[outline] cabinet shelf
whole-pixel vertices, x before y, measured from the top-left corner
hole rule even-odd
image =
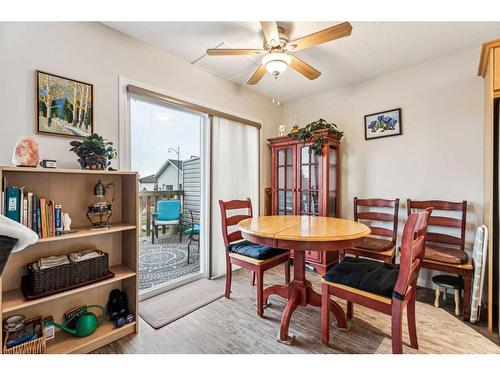
[[[137,274],[127,267],[123,265],[110,266],[110,271],[114,273],[114,277],[100,281],[77,288],[34,300],[26,300],[21,290],[19,289],[14,290],[3,293],[2,313],[8,313],[13,311],[40,304],[68,296],[86,291],[91,289],[100,287],[107,284],[135,276]]]
[[[55,338],[47,342],[46,353],[51,354],[66,354],[87,353],[115,340],[119,338],[135,332],[136,326],[136,321],[127,324],[119,328],[115,328],[113,322],[106,320],[92,335],[85,337],[77,337],[60,330],[56,332]]]
[[[123,223],[114,223],[108,228],[96,229],[88,227],[75,228],[76,232],[73,233],[63,234],[59,236],[56,236],[44,238],[39,238],[37,243],[41,243],[48,242],[81,238],[91,236],[101,235],[118,232],[136,229],[136,226],[134,225]]]

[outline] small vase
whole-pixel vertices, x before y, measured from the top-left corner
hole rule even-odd
[[[107,170],[107,167],[108,169],[110,163],[108,158],[104,156],[96,155],[91,155],[83,158],[79,158],[78,161],[80,164],[82,169],[87,170]]]

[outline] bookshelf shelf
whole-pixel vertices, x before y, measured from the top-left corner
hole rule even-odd
[[[124,265],[110,266],[110,271],[116,275],[112,278],[107,279],[78,288],[66,291],[49,296],[34,300],[26,300],[21,290],[19,289],[3,293],[2,313],[8,313],[31,306],[44,303],[55,300],[78,293],[81,293],[91,289],[97,288],[101,286],[135,276],[137,274]]]
[[[120,328],[115,328],[112,322],[106,320],[92,335],[85,337],[76,337],[64,332],[58,331],[55,338],[47,342],[46,354],[70,354],[87,353],[98,348],[104,344],[114,341],[119,338],[134,332],[136,328],[136,321],[132,322]]]
[[[118,223],[116,224],[112,224],[109,228],[97,229],[93,229],[88,227],[74,228],[77,231],[73,233],[64,234],[60,236],[41,238],[38,239],[37,243],[49,242],[56,241],[72,239],[101,235],[123,231],[132,230],[137,227],[134,225],[122,223]]]
[[[56,322],[64,322],[64,312],[76,306],[95,304],[106,306],[111,289],[119,288],[127,294],[130,311],[137,316],[138,310],[138,251],[140,220],[139,213],[138,173],[127,171],[87,171],[75,169],[57,169],[6,167],[0,167],[0,179],[2,193],[8,187],[24,187],[28,190],[61,206],[64,212],[68,212],[72,220],[72,227],[76,232],[53,237],[41,238],[27,249],[12,254],[0,279],[0,311],[2,320],[13,314],[24,314],[27,318],[52,315]],[[114,277],[31,301],[26,300],[20,288],[22,276],[26,273],[26,265],[42,257],[64,254],[89,248],[102,250],[108,254]],[[56,338],[47,342],[46,353],[87,353],[127,335],[138,332],[138,325],[134,322],[117,329],[107,316],[105,321],[90,337],[78,338],[56,329]],[[93,195],[93,188],[98,180],[116,185],[116,195],[113,204],[113,221],[109,229],[90,229],[86,214]],[[3,334],[0,330],[0,342],[3,342]]]

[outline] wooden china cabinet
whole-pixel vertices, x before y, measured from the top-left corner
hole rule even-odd
[[[324,146],[322,156],[309,151],[311,144],[292,139],[286,136],[267,139],[271,147],[272,158],[271,215],[307,215],[339,217],[340,213],[340,159],[339,155],[340,147],[340,142],[328,136],[329,143]],[[338,257],[337,252],[326,252],[308,251],[305,255],[307,263],[314,267],[316,271],[322,275],[334,264]]]

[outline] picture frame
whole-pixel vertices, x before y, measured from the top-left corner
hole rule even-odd
[[[38,134],[76,138],[80,138],[85,137],[94,133],[94,89],[93,84],[62,76],[38,70],[35,70],[36,92],[35,110],[36,122],[36,133]]]
[[[402,114],[401,108],[393,109],[370,114],[364,116],[364,126],[365,140],[369,140],[393,136],[402,135]]]

